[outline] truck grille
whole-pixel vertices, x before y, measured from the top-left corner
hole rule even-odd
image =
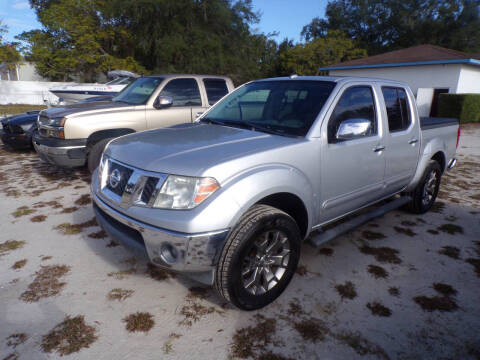
[[[133,170],[114,162],[110,162],[108,174],[110,181],[107,181],[107,188],[111,191],[120,196],[122,196],[129,179],[133,172]],[[120,181],[116,182],[110,180],[113,174],[118,174]]]
[[[105,166],[109,167],[100,175],[107,178],[101,180],[103,184],[102,193],[103,195],[116,202],[123,208],[127,208],[134,205],[139,206],[152,206],[155,199],[160,188],[168,175],[157,173],[152,173],[130,167],[110,159],[108,159]]]

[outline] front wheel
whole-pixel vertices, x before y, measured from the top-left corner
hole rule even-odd
[[[299,229],[294,219],[284,212],[267,205],[256,205],[245,213],[229,235],[216,270],[215,287],[218,293],[229,302],[244,310],[253,310],[261,308],[273,302],[286,288],[293,276],[297,267],[300,254],[301,240]]]
[[[417,187],[414,190],[407,194],[412,197],[412,201],[406,206],[406,209],[411,212],[417,214],[422,214],[428,211],[433,205],[436,199],[439,189],[442,174],[442,170],[439,163],[437,161],[431,160],[428,164]]]
[[[98,166],[99,165],[102,153],[108,143],[113,138],[108,138],[99,141],[92,146],[88,154],[87,163],[90,173],[93,173],[94,171]]]

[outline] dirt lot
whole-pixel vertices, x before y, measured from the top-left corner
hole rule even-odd
[[[300,269],[287,290],[271,307],[255,312],[242,312],[222,303],[213,291],[184,278],[151,268],[145,263],[135,261],[128,252],[105,236],[94,220],[89,197],[89,177],[85,171],[64,172],[41,163],[34,152],[22,153],[0,149],[0,336],[0,359],[37,359],[52,358],[77,359],[344,359],[362,358],[367,359],[480,359],[480,126],[464,126],[458,167],[443,178],[440,197],[433,211],[420,217],[395,211],[335,240],[320,250],[304,245]]]

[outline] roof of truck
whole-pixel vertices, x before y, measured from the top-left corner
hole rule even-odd
[[[196,77],[213,78],[226,79],[230,79],[229,77],[225,76],[216,75],[200,74],[154,74],[150,75],[144,75],[144,77],[160,77],[164,78],[181,77]]]
[[[408,86],[408,83],[393,80],[371,77],[347,76],[302,76],[292,75],[288,77],[281,77],[262,79],[256,81],[268,81],[289,80],[296,81],[294,80],[315,81],[324,81],[340,83],[355,82],[380,82],[384,83],[395,84],[403,86]]]

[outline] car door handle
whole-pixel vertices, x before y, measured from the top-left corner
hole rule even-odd
[[[377,146],[373,148],[374,153],[375,152],[379,152],[384,150],[385,148],[385,146]]]
[[[417,143],[418,141],[418,139],[413,139],[408,142],[408,143],[412,145],[413,144]]]

